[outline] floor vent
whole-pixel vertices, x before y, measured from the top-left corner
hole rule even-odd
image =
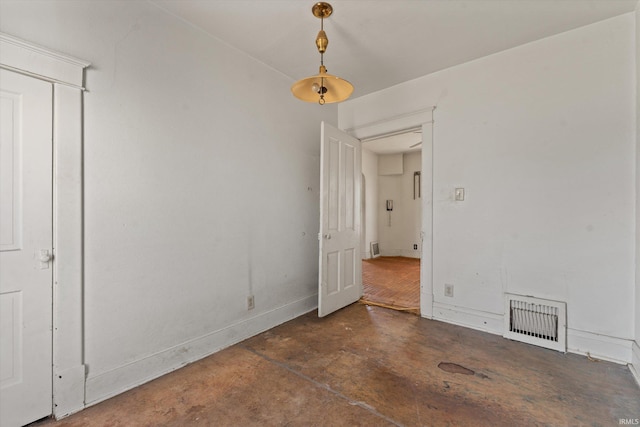
[[[566,352],[566,304],[567,303],[511,294],[505,294],[505,325],[503,337],[559,351]]]

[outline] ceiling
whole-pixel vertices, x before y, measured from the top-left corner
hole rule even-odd
[[[376,138],[362,141],[363,147],[377,154],[392,154],[419,151],[421,150],[422,136],[420,130],[413,130],[405,133],[397,134],[380,138]]]
[[[330,42],[324,59],[329,72],[350,81],[355,87],[352,97],[357,97],[484,56],[605,19],[633,11],[639,0],[330,0],[335,12],[323,24]],[[312,15],[311,8],[315,2],[311,0],[150,0],[153,4],[201,29],[216,38],[248,54],[294,81],[317,73],[320,59],[315,44],[316,35],[320,28],[320,21]]]

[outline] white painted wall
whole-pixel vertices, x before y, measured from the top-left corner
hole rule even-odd
[[[0,31],[91,61],[84,98],[85,260],[85,362],[88,366],[86,402],[96,402],[316,307],[319,158],[319,121],[337,122],[337,107],[300,103],[289,94],[290,79],[143,1],[112,2],[4,1],[0,5]],[[256,310],[246,311],[246,296],[255,293]]]
[[[397,153],[395,154],[390,154],[378,155],[378,176],[395,175],[400,175],[404,172],[403,153]]]
[[[436,105],[433,148],[433,255],[434,317],[501,334],[504,292],[532,295],[568,302],[569,350],[627,362],[631,359],[631,341],[634,337],[635,117],[635,43],[633,14],[626,14],[438,72],[382,91],[345,102],[339,106],[339,127],[351,128]],[[466,187],[466,201],[454,202],[453,195],[455,187]],[[455,298],[444,298],[444,283],[455,285]]]
[[[420,258],[420,250],[413,250],[413,245],[417,244],[420,249],[420,237],[421,199],[413,200],[413,175],[415,171],[421,171],[421,152],[416,152],[400,154],[403,173],[399,175],[378,175],[378,239],[382,256],[402,256]],[[386,201],[389,199],[393,200],[393,211],[389,214],[386,209]],[[387,156],[378,156],[382,158]]]
[[[364,244],[362,249],[363,259],[371,258],[371,242],[378,241],[378,155],[363,147],[362,150],[362,172],[365,178],[366,183],[365,190],[365,200],[363,208],[365,218],[364,225],[365,236],[364,239]]]

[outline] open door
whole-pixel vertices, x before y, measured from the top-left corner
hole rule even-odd
[[[50,83],[6,70],[0,70],[0,315],[0,426],[22,426],[52,413],[52,299],[53,280],[52,269],[53,232],[52,209],[52,171],[53,87]]]
[[[323,122],[321,128],[320,232],[319,237],[319,288],[318,317],[323,317],[358,300],[362,294],[361,254],[360,247],[361,221],[361,141]]]

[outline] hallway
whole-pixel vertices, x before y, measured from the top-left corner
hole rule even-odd
[[[381,306],[420,315],[420,259],[396,256],[380,257],[362,260],[363,292],[363,296],[360,301],[365,304]]]
[[[590,360],[583,356],[561,353],[507,340],[501,337],[384,308],[353,304],[325,318],[318,318],[314,311],[60,421],[45,420],[35,424],[39,427],[133,426],[436,426],[619,425],[619,419],[634,419],[640,417],[640,389],[626,366]]]

